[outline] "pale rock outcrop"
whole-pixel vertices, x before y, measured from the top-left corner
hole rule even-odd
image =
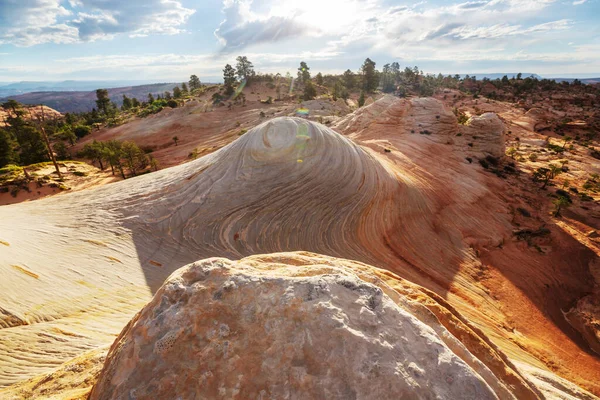
[[[499,157],[503,156],[505,152],[505,126],[501,119],[494,113],[485,113],[479,116],[474,116],[469,119],[465,125],[461,127],[462,136],[469,147],[467,152],[478,157],[484,157],[488,155]]]
[[[204,398],[259,399],[369,399],[400,398],[423,399],[491,399],[532,398],[534,393],[516,379],[510,387],[497,377],[423,307],[418,309],[407,296],[402,295],[376,276],[377,269],[355,262],[307,253],[282,253],[265,256],[253,256],[237,262],[222,258],[213,258],[191,264],[174,272],[144,309],[134,317],[111,347],[101,375],[90,396],[90,400],[123,398],[146,399]]]
[[[526,113],[513,122],[516,124],[523,127],[528,130],[533,131],[539,131],[543,130],[548,129],[552,126],[552,119],[556,118],[556,115],[551,115],[551,111],[548,111],[540,108],[534,107],[527,111]]]
[[[600,290],[597,293],[591,294],[580,299],[565,315],[566,320],[576,329],[579,331],[586,341],[591,349],[598,354],[600,354]]]
[[[343,99],[339,99],[335,103],[328,100],[316,99],[312,100],[305,101],[301,103],[302,108],[308,109],[310,113],[310,116],[343,116],[347,114],[351,111],[349,107],[344,103]]]
[[[455,115],[439,100],[432,98],[412,98],[409,102],[409,107],[405,115],[405,123],[410,133],[426,135],[437,135],[441,140],[445,140],[447,136],[455,136],[458,132],[458,124]]]
[[[590,272],[594,280],[595,285],[592,293],[579,299],[577,302],[568,312],[564,313],[565,318],[583,337],[589,346],[591,350],[600,355],[600,260],[596,259],[589,265]],[[586,236],[591,237],[597,237],[598,234],[593,230]]]
[[[333,127],[347,134],[359,134],[373,124],[381,124],[393,126],[394,132],[401,134],[405,133],[427,135],[433,135],[431,139],[446,141],[448,136],[454,136],[458,131],[457,120],[453,113],[438,100],[433,98],[423,98],[401,99],[390,95],[386,95],[369,105],[363,107],[337,122]]]

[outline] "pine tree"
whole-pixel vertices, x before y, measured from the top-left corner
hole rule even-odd
[[[223,70],[224,83],[225,89],[225,93],[228,97],[230,95],[234,92],[233,85],[235,84],[236,80],[235,76],[236,72],[234,68],[229,64],[226,64],[224,69]]]
[[[173,97],[176,99],[181,98],[182,94],[182,92],[178,85],[173,88]]]
[[[352,90],[355,86],[355,80],[354,73],[349,69],[345,71],[343,75],[344,85],[348,90]]]
[[[201,83],[199,78],[195,75],[191,75],[190,77],[189,84],[190,91],[193,91],[200,88],[201,87]]]
[[[363,90],[369,93],[373,92],[377,87],[378,83],[375,68],[376,63],[368,58],[367,58],[363,64],[361,70],[363,77]]]
[[[123,97],[122,108],[124,110],[128,110],[132,108],[132,102],[130,98],[129,98],[124,94],[123,93]]]
[[[108,96],[108,92],[107,89],[98,89],[97,88],[96,93],[97,98],[96,103],[98,110],[104,113],[105,114],[107,114],[110,106],[110,100]]]
[[[303,99],[306,101],[314,99],[316,96],[316,90],[310,80],[308,80],[305,84],[303,96]]]
[[[310,72],[310,68],[307,66],[306,62],[302,61],[300,64],[297,75],[300,82],[304,83],[310,80],[311,76],[309,70]]]
[[[236,59],[237,63],[236,67],[237,75],[240,80],[245,80],[248,85],[251,79],[255,76],[254,65],[248,60],[246,56],[238,56]]]
[[[16,164],[18,161],[18,155],[15,151],[16,143],[10,132],[4,129],[0,129],[0,168],[1,168],[9,164]]]
[[[321,86],[323,85],[323,76],[320,72],[316,75],[316,79],[315,79],[317,84]]]

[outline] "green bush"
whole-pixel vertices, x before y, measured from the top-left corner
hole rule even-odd
[[[75,135],[78,138],[82,138],[90,134],[91,132],[91,128],[88,126],[83,125],[79,125],[75,127],[73,131]]]

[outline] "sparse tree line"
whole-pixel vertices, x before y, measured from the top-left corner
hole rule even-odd
[[[136,144],[130,141],[124,141],[112,140],[104,142],[95,140],[86,144],[77,156],[88,159],[102,170],[106,170],[109,166],[113,175],[120,174],[124,180],[129,176],[136,176],[149,170],[158,170],[159,166],[158,162],[155,158],[148,154]]]
[[[452,88],[477,96],[487,87],[489,97],[514,99],[516,95],[543,90],[572,88],[583,93],[598,92],[598,88],[576,81],[570,84],[566,82],[560,83],[550,80],[540,80],[530,77],[523,78],[521,74],[494,80],[485,79],[479,81],[475,76],[443,75],[424,74],[417,66],[401,68],[398,62],[386,63],[379,71],[375,62],[368,57],[355,73],[349,69],[338,75],[317,73],[314,77],[307,62],[301,61],[294,77],[288,71],[285,75],[277,74],[263,74],[256,71],[252,62],[245,56],[238,56],[235,65],[226,64],[223,69],[223,84],[220,91],[214,93],[211,98],[216,105],[228,100],[232,104],[244,105],[246,101],[242,88],[255,82],[262,82],[272,89],[276,89],[277,99],[267,98],[264,103],[285,100],[311,100],[320,95],[336,100],[340,98],[346,100],[354,93],[358,93],[358,105],[363,107],[367,96],[378,91],[403,96],[411,94],[428,96],[443,88]],[[191,75],[188,81],[175,86],[172,90],[156,95],[150,93],[142,100],[123,95],[121,107],[110,100],[108,89],[97,89],[96,94],[96,107],[89,112],[77,113],[68,113],[62,118],[47,119],[42,121],[27,117],[27,109],[12,100],[1,105],[8,113],[4,127],[0,129],[0,167],[10,164],[26,165],[51,160],[55,155],[57,160],[65,160],[72,157],[70,149],[77,141],[103,125],[116,125],[122,123],[132,116],[144,117],[159,112],[166,107],[178,107],[184,100],[203,94],[207,89],[196,75]],[[127,168],[133,175],[140,168]],[[489,88],[499,89],[489,92]]]

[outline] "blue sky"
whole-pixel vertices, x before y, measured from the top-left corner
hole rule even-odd
[[[261,72],[294,72],[300,61],[305,60],[314,72],[333,73],[348,69],[357,70],[367,56],[376,61],[378,66],[397,60],[403,66],[418,65],[424,72],[437,73],[531,72],[546,76],[600,76],[600,0],[476,0],[457,2],[437,1],[408,2],[384,0],[56,0],[0,0],[0,81],[41,80],[137,80],[182,81],[195,72],[204,82],[219,79],[225,62],[233,64],[236,56],[246,54]]]

